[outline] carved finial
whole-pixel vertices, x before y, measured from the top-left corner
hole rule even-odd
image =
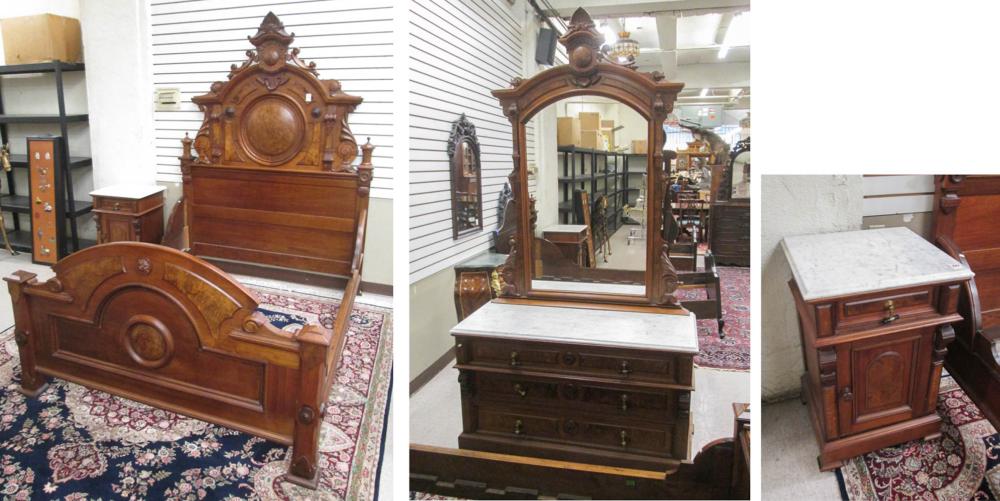
[[[261,66],[269,72],[282,67],[288,57],[288,49],[294,38],[294,34],[289,34],[284,30],[284,26],[273,12],[269,12],[263,20],[256,34],[248,39],[257,49],[257,58]]]
[[[192,145],[194,141],[190,139],[190,137],[186,131],[185,136],[181,141],[183,149],[183,153],[179,160],[185,161],[189,161],[195,159],[191,154]]]
[[[372,162],[372,154],[375,147],[370,143],[370,137],[368,137],[365,144],[361,147],[362,151],[362,158],[361,165],[366,166],[370,166]]]
[[[573,71],[575,83],[580,86],[588,86],[593,84],[595,80],[591,78],[596,73],[597,65],[602,59],[600,48],[604,41],[603,35],[597,30],[593,21],[584,8],[578,8],[572,18],[567,32],[559,40],[566,48],[570,66]]]

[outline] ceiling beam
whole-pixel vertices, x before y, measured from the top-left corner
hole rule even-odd
[[[675,78],[677,74],[677,17],[666,13],[656,15],[656,22],[658,39],[660,51],[659,57],[661,69],[660,70],[668,80]]]
[[[577,8],[582,7],[593,17],[617,17],[634,16],[659,13],[673,13],[677,15],[686,15],[718,13],[746,10],[750,9],[750,0],[628,0],[624,1],[616,0],[548,0],[554,11],[553,15],[564,17],[570,17]]]

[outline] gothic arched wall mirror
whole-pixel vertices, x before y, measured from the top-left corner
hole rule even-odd
[[[482,190],[480,148],[474,126],[463,113],[459,119],[454,122],[448,144],[448,152],[450,163],[450,169],[452,208],[453,238],[457,239],[465,235],[480,233],[483,229],[482,212]]]
[[[674,154],[662,151],[666,138],[663,124],[684,84],[666,81],[661,74],[638,72],[628,63],[623,64],[606,59],[600,49],[603,39],[586,11],[578,9],[560,42],[565,46],[570,64],[554,67],[527,79],[513,79],[511,88],[493,91],[512,125],[514,141],[514,169],[509,178],[514,198],[507,209],[518,214],[518,230],[511,236],[509,257],[501,272],[504,297],[561,300],[676,307],[677,276],[661,233],[663,219],[661,211],[645,209],[661,206],[666,190],[665,158]]]

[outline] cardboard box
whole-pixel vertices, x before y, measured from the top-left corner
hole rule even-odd
[[[598,131],[593,130],[589,131],[581,131],[580,143],[576,144],[580,147],[585,148],[603,150],[604,146],[603,135]]]
[[[577,145],[580,141],[580,134],[581,132],[579,120],[573,117],[557,117],[557,142],[559,146],[570,146]]]
[[[615,125],[615,124],[614,120],[601,120],[600,123],[601,129],[614,129]]]
[[[647,140],[632,140],[632,153],[639,154],[648,154],[648,144]]]
[[[582,112],[578,115],[580,122],[580,127],[582,131],[598,131],[601,127],[600,113],[594,112]]]
[[[4,48],[5,61],[6,65],[38,63],[57,60],[68,62],[82,62],[82,40],[79,20],[50,14],[37,15],[2,19],[0,23]]]

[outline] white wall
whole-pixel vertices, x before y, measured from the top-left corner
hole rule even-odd
[[[762,354],[762,400],[771,401],[798,395],[800,377],[804,373],[798,319],[787,283],[793,276],[780,245],[781,240],[786,236],[861,229],[862,223],[863,187],[862,176],[766,176],[761,176],[761,245],[762,267],[761,274]]]
[[[187,131],[193,136],[201,124],[203,116],[189,98],[206,93],[213,81],[225,81],[231,65],[245,60],[245,51],[253,47],[246,39],[255,33],[267,11],[273,11],[283,22],[288,32],[297,35],[292,45],[301,49],[300,57],[307,62],[316,62],[320,78],[340,80],[345,92],[363,97],[364,101],[351,116],[351,128],[360,145],[369,137],[376,148],[373,159],[375,168],[371,197],[391,199],[395,143],[393,135],[393,84],[396,72],[393,66],[393,0],[324,0],[308,2],[297,0],[274,0],[249,6],[242,0],[193,0],[181,2],[169,0],[143,0],[150,2],[150,28],[152,48],[152,87],[180,88],[183,100],[181,110],[154,113],[157,180],[164,182],[180,181],[178,156],[182,153],[180,140]]]

